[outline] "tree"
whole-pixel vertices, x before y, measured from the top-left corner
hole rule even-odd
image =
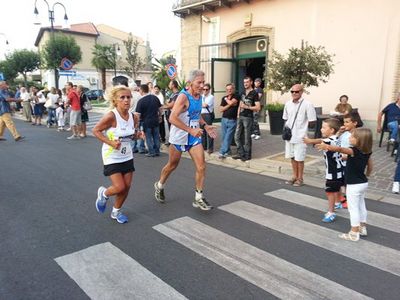
[[[174,64],[176,63],[176,59],[172,56],[167,56],[169,57],[157,59],[155,58],[156,63],[153,63],[153,71],[152,78],[156,80],[157,85],[163,90],[167,89],[169,83],[171,79],[168,76],[166,70],[166,66],[169,64]]]
[[[74,65],[80,62],[82,57],[82,52],[80,48],[73,37],[62,34],[54,34],[46,43],[41,53],[42,62],[42,66],[48,69],[54,69],[56,76],[56,87],[58,87],[58,78],[59,80],[58,72],[58,68],[60,65],[62,59],[65,58],[69,59]]]
[[[2,72],[4,76],[5,79],[11,83],[18,75],[18,73],[15,69],[13,65],[13,62],[9,59],[5,59],[7,60],[0,61],[0,72]]]
[[[124,68],[128,76],[133,77],[131,78],[136,79],[137,76],[139,71],[143,69],[146,65],[147,64],[143,61],[138,52],[138,48],[139,44],[138,40],[133,41],[133,37],[132,34],[129,34],[128,40],[123,42],[125,46],[127,53],[126,60],[129,66]]]
[[[104,91],[106,88],[106,71],[107,69],[111,69],[115,67],[115,60],[116,54],[115,47],[112,45],[108,45],[104,46],[97,44],[96,43],[94,47],[92,50],[93,57],[91,61],[92,65],[97,68],[101,72],[101,76],[102,88]]]
[[[333,73],[333,66],[332,59],[333,55],[327,53],[324,47],[320,46],[316,47],[302,44],[301,48],[290,48],[287,57],[275,51],[268,63],[267,76],[268,88],[283,93],[288,92],[294,84],[299,83],[305,87],[312,86],[318,86],[320,82],[326,83],[330,74]]]
[[[20,50],[16,50],[12,53],[8,55],[7,56],[8,61],[9,60],[12,66],[15,71],[22,74],[24,78],[24,83],[26,87],[27,83],[27,73],[38,69],[40,65],[40,54],[35,51],[24,49]]]

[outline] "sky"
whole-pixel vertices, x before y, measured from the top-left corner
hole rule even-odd
[[[53,3],[60,2],[66,7],[69,24],[91,22],[95,24],[105,24],[140,37],[144,40],[149,39],[151,48],[156,57],[160,57],[165,52],[178,49],[180,37],[180,19],[172,14],[172,7],[176,0],[119,0],[115,1],[101,0],[47,0],[52,10]],[[0,59],[4,59],[4,54],[15,49],[35,49],[34,42],[41,27],[33,24],[35,20],[34,13],[35,0],[2,0],[2,16],[0,20]],[[44,0],[36,0],[42,27],[50,26],[47,6]],[[64,25],[64,9],[57,4],[54,8],[55,18],[54,25]],[[5,44],[5,36],[10,44]]]

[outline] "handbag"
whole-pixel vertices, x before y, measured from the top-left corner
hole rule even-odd
[[[87,111],[91,110],[92,109],[92,105],[89,99],[87,99],[84,103],[83,108]]]
[[[282,139],[286,141],[290,141],[292,137],[292,130],[294,126],[300,107],[303,101],[301,101],[299,106],[296,112],[296,114],[293,122],[291,128],[285,125],[283,129],[282,135]]]

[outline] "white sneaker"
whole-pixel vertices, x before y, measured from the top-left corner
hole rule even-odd
[[[400,190],[400,182],[395,182],[397,181],[393,182],[392,191],[392,193],[399,194]]]
[[[255,138],[256,135],[255,134],[251,134],[251,138]]]
[[[261,139],[260,138],[260,135],[255,135],[254,139],[257,140]]]
[[[394,144],[395,140],[396,139],[391,138],[390,140],[389,138],[389,143],[392,144]]]

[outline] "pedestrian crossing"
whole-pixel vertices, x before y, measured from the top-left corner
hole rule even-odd
[[[341,281],[335,276],[331,276],[279,255],[270,249],[259,244],[254,245],[252,240],[243,240],[222,226],[217,227],[215,223],[207,221],[207,215],[202,215],[199,221],[195,216],[183,216],[152,226],[155,232],[173,242],[171,247],[182,247],[198,255],[200,259],[209,261],[266,292],[266,297],[276,297],[282,299],[372,299],[380,296],[379,286],[367,292],[360,286],[352,286]],[[284,240],[293,239],[305,245],[314,252],[329,256],[340,256],[344,261],[357,265],[354,271],[350,266],[345,272],[356,272],[355,270],[374,270],[390,279],[394,289],[400,289],[400,244],[392,248],[364,239],[356,243],[342,240],[337,237],[340,232],[326,226],[311,223],[298,217],[290,216],[267,207],[262,200],[256,204],[250,201],[238,200],[218,207],[213,216],[223,213],[220,220],[228,220],[235,224],[246,226],[244,222],[254,224],[268,239],[268,232],[272,231]],[[185,299],[189,297],[173,287],[158,273],[158,277],[144,266],[109,242],[105,242],[55,259],[58,264],[81,289],[92,299]],[[326,211],[326,200],[286,189],[277,189],[264,194],[267,199],[278,199],[291,206],[301,206],[312,211]],[[382,235],[390,231],[400,239],[400,219],[380,213],[369,211],[369,223],[382,231]],[[348,218],[348,212],[344,210],[339,213],[343,218]],[[153,257],[162,264],[162,257]],[[180,259],[177,263],[185,264],[185,259]],[[351,276],[364,276],[361,274],[351,274]],[[385,299],[392,297],[380,295]],[[321,217],[319,212],[316,217]]]
[[[92,130],[98,122],[103,116],[103,114],[95,113],[89,113],[89,120],[90,121],[86,122],[87,131],[87,135],[93,136],[92,131]]]

